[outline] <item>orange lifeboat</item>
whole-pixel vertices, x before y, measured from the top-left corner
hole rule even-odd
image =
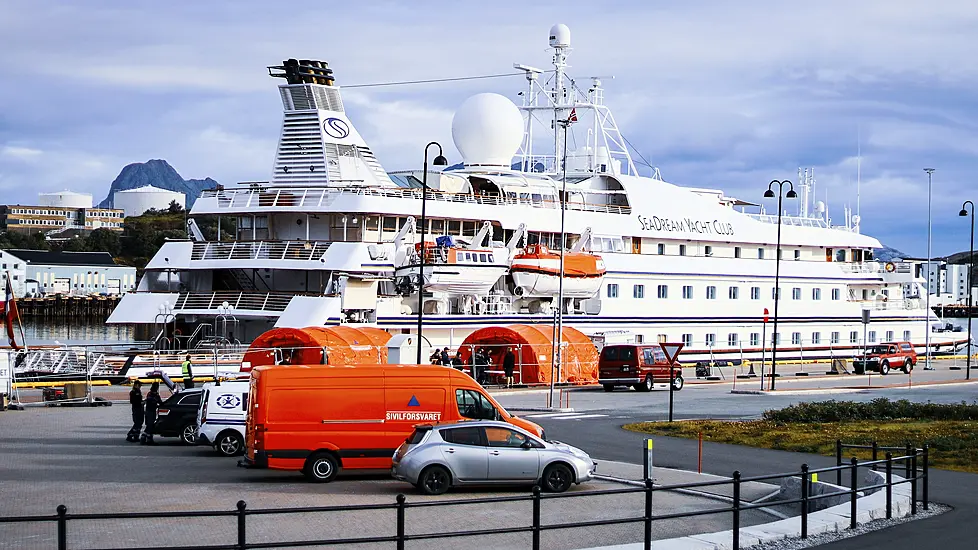
[[[526,247],[522,253],[515,255],[510,269],[515,285],[515,295],[528,297],[543,297],[556,296],[559,291],[560,267],[560,253],[552,251],[542,244],[534,244]],[[594,296],[599,290],[606,271],[603,259],[599,256],[592,253],[564,251],[564,274],[563,295],[569,298],[589,298]]]

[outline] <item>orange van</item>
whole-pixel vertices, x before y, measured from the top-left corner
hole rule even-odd
[[[509,415],[471,376],[451,368],[423,365],[367,365],[343,366],[315,365],[284,368],[271,366],[256,367],[251,373],[250,402],[246,428],[246,451],[240,466],[302,471],[311,481],[330,482],[340,469],[390,469],[395,449],[413,432],[415,425],[471,419],[490,419],[508,422],[544,437],[542,428],[535,423]]]

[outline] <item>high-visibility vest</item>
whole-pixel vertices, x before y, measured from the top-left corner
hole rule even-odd
[[[191,362],[189,360],[182,362],[182,376],[186,378],[190,376],[190,372]]]

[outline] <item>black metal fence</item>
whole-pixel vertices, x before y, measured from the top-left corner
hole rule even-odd
[[[924,511],[928,509],[928,448],[907,447],[905,455],[893,456],[890,448],[867,445],[847,445],[837,442],[837,466],[813,469],[804,463],[798,472],[746,477],[736,470],[729,479],[655,486],[649,479],[640,487],[556,494],[542,494],[539,487],[533,487],[531,494],[485,498],[478,501],[466,499],[409,502],[404,494],[397,494],[394,503],[343,506],[249,509],[245,501],[238,501],[235,510],[168,512],[98,513],[71,514],[65,505],[58,506],[55,515],[0,517],[0,524],[57,523],[57,549],[68,550],[69,525],[86,521],[179,518],[232,517],[237,526],[237,539],[223,544],[205,545],[130,547],[126,550],[234,550],[350,544],[393,543],[398,550],[403,550],[406,542],[437,539],[523,533],[528,535],[530,548],[540,549],[541,533],[554,530],[641,523],[644,527],[643,539],[645,549],[651,549],[653,522],[718,514],[730,514],[732,521],[732,547],[737,550],[740,545],[741,515],[746,511],[780,505],[800,505],[801,538],[808,537],[808,516],[815,500],[846,496],[850,503],[850,528],[857,527],[857,499],[859,491],[886,490],[886,518],[892,518],[892,492],[895,485],[909,483],[911,487],[911,514],[917,514],[918,481],[922,486],[922,503]],[[392,513],[395,524],[395,535],[266,542],[249,542],[247,532],[248,518],[252,516],[365,511],[387,510]],[[405,511],[414,508],[447,508],[460,505],[528,502],[532,505],[531,524],[496,528],[412,534],[406,532]],[[644,513],[630,517],[544,524],[540,519],[543,502],[603,495],[620,495],[644,493]],[[724,487],[730,485],[732,490],[731,506],[658,515],[654,515],[654,495],[660,492]],[[801,488],[796,498],[754,503],[741,501],[741,488],[744,483],[780,480],[800,476]],[[837,472],[837,485],[843,486],[843,473],[849,473],[849,485],[838,491],[812,495],[812,474],[826,474]],[[876,453],[886,451],[885,458],[862,462],[853,457],[848,464],[843,464],[842,453],[845,448],[873,449]],[[859,468],[885,468],[884,482],[859,487]],[[894,465],[903,464],[905,477],[898,482],[893,479]],[[192,526],[184,521],[181,528],[192,531]]]

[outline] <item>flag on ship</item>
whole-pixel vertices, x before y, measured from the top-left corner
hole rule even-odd
[[[0,304],[0,320],[5,324],[10,346],[16,349],[20,349],[15,340],[14,327],[14,321],[18,319],[18,312],[12,286],[11,278],[8,271],[6,278],[5,293],[4,291],[3,300]]]
[[[576,108],[572,108],[567,120],[568,124],[578,122],[578,118],[576,114]]]

